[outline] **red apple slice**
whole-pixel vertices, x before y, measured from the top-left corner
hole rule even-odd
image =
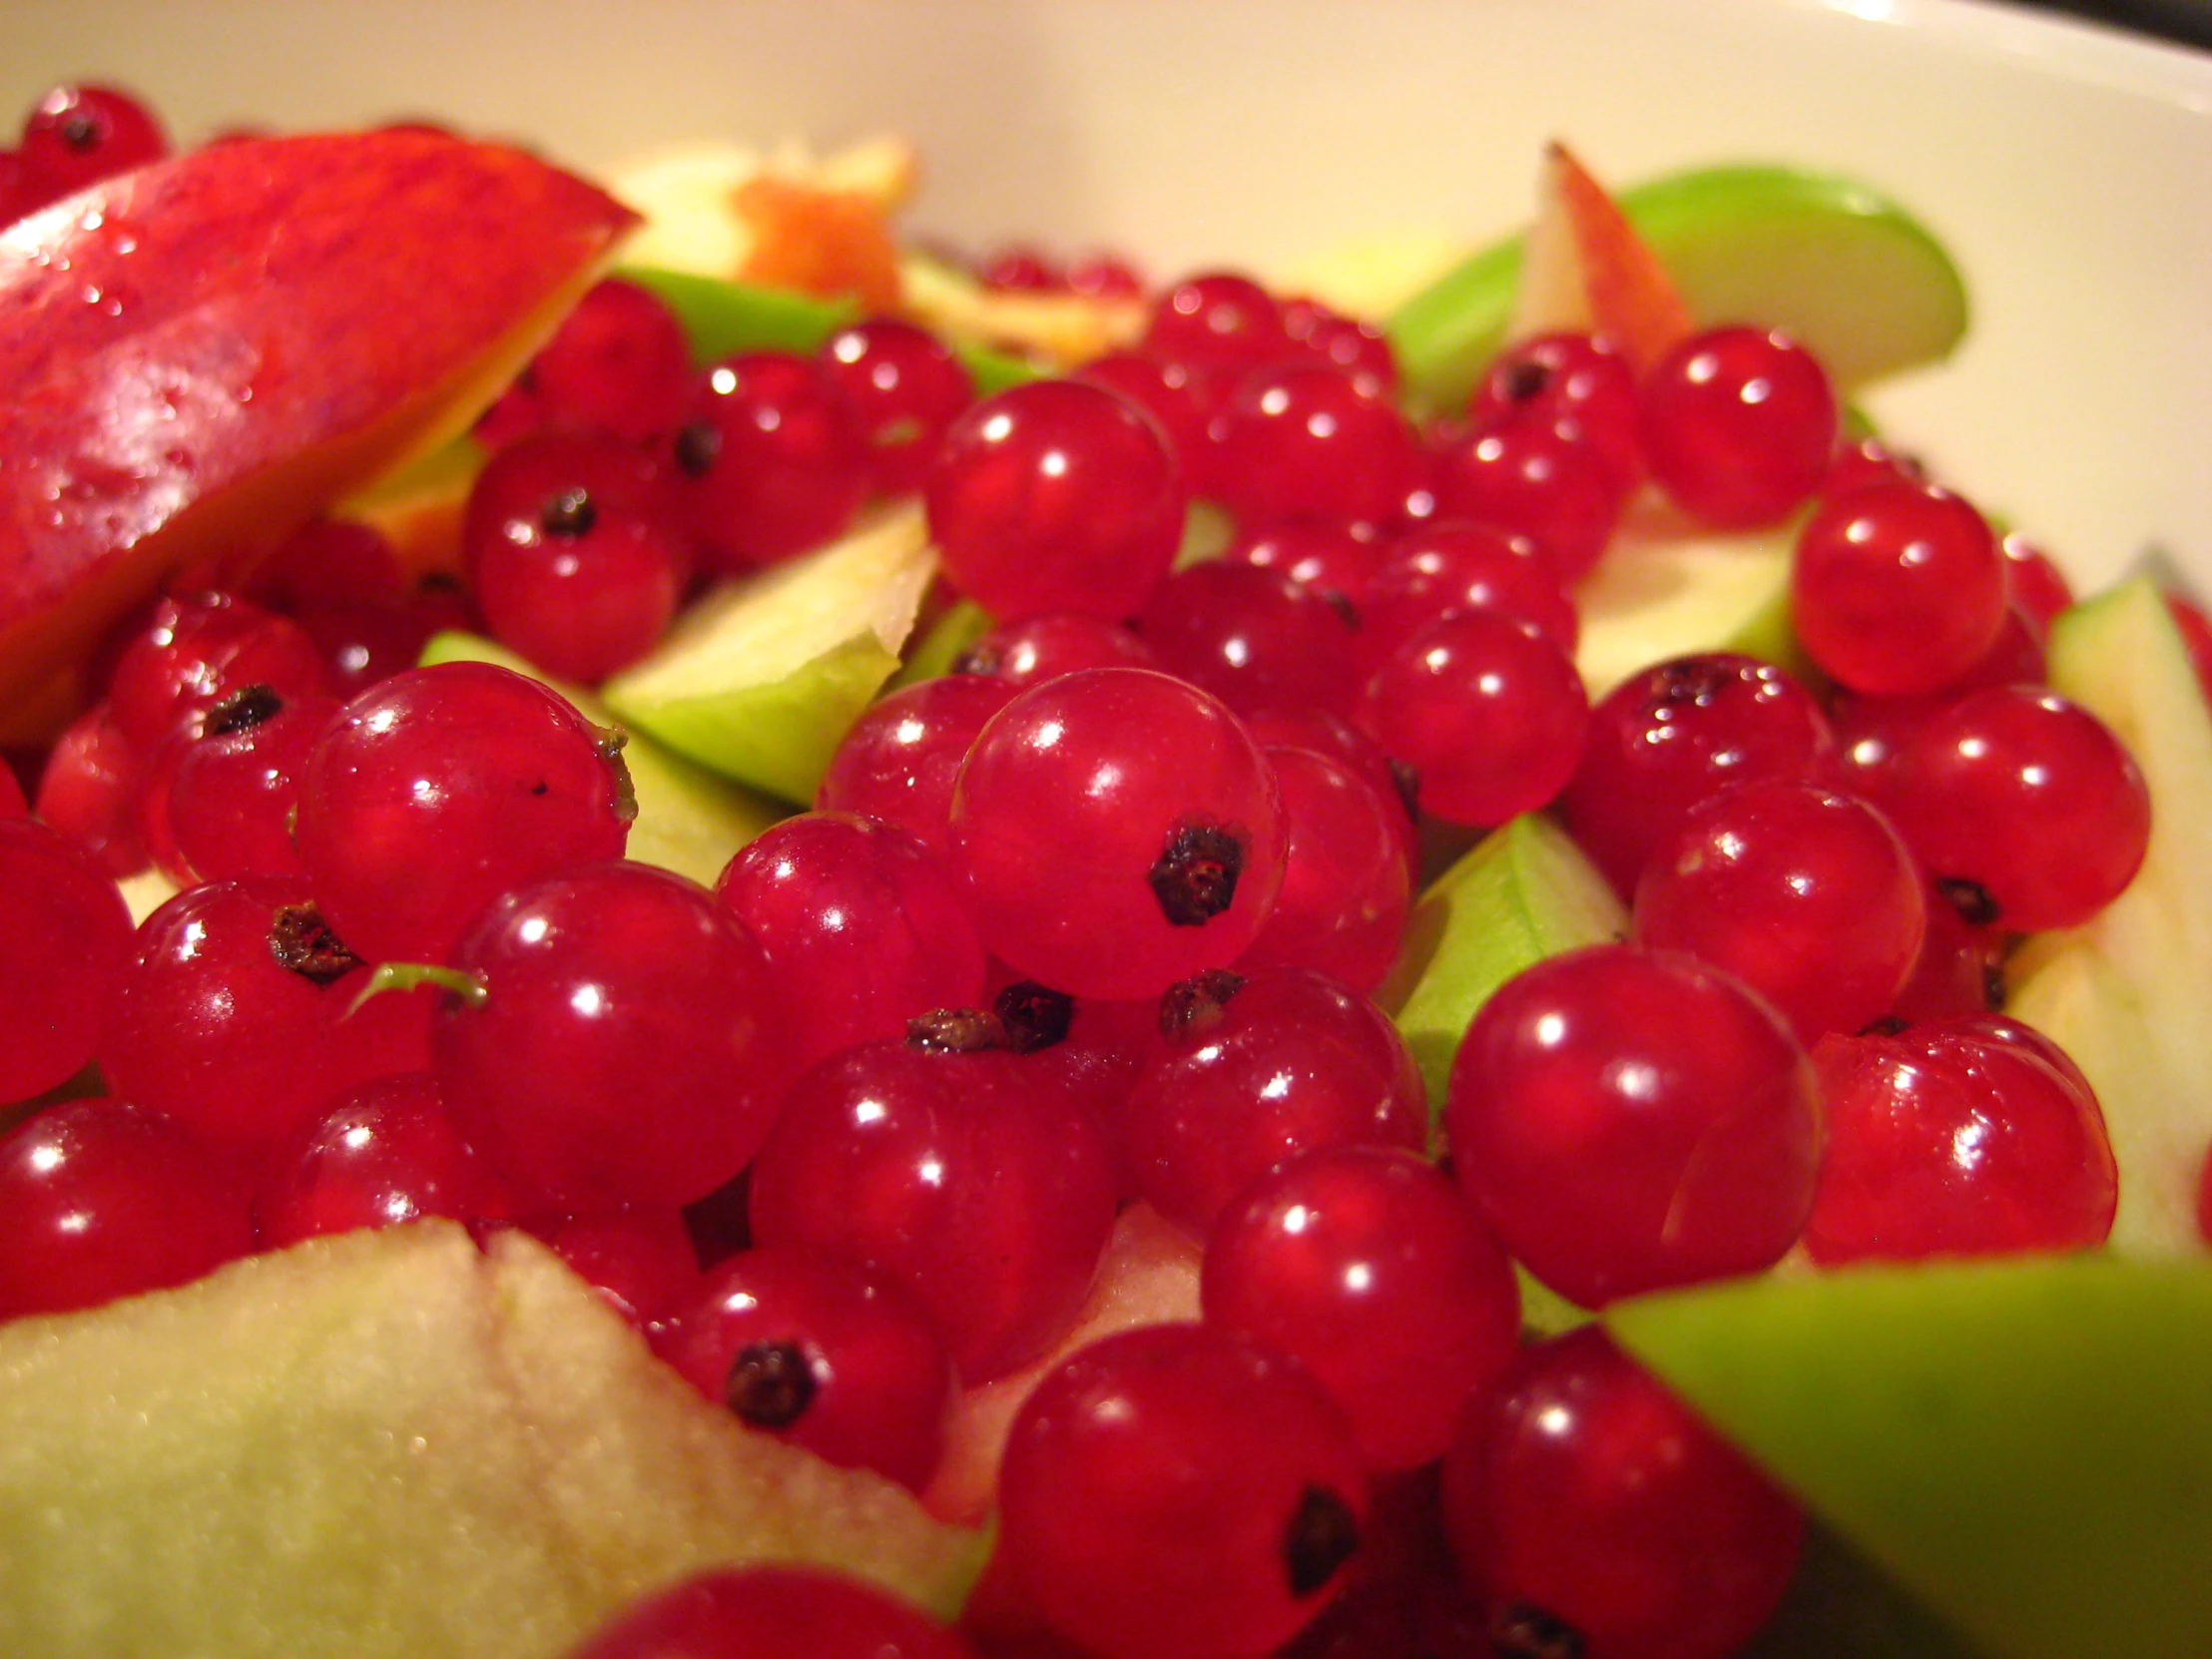
[[[1561,142],[1548,144],[1539,178],[1538,211],[1528,236],[1511,333],[1516,339],[1550,331],[1587,330],[1613,335],[1639,375],[1696,326],[1687,305],[1654,250],[1629,221],[1614,198]]]
[[[538,345],[600,269],[636,216],[593,186],[516,150],[414,130],[229,141],[129,172],[20,221],[0,234],[0,384],[8,387],[9,417],[0,444],[0,741],[32,740],[77,698],[76,665],[116,618],[187,562],[222,570],[248,563],[326,503],[459,431]]]

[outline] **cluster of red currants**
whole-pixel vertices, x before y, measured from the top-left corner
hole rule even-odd
[[[2144,788],[2109,732],[2037,683],[2055,574],[1879,445],[1839,443],[1836,399],[1802,347],[1751,327],[1700,333],[1640,378],[1602,339],[1551,335],[1508,350],[1460,417],[1421,431],[1397,407],[1388,345],[1372,327],[1219,273],[1165,289],[1132,350],[980,399],[953,353],[906,321],[856,323],[813,353],[753,352],[695,371],[676,319],[644,288],[606,281],[489,414],[464,537],[467,589],[414,586],[359,527],[313,526],[240,594],[179,593],[116,644],[106,697],[46,759],[32,803],[0,802],[0,1099],[31,1100],[95,1063],[106,1093],[40,1106],[0,1142],[0,1317],[94,1304],[315,1234],[436,1214],[543,1236],[649,1332],[673,1365],[749,1421],[926,1490],[954,1392],[1033,1365],[1066,1339],[1092,1290],[1118,1212],[1139,1201],[1204,1241],[1203,1320],[1108,1338],[1055,1367],[1017,1418],[999,1479],[998,1644],[1052,1639],[1110,1658],[1399,1650],[1440,1574],[1473,1652],[1719,1659],[1770,1615],[1802,1532],[1793,1506],[1592,1328],[1524,1347],[1514,1262],[1581,1306],[1777,1263],[2093,1245],[2111,1224],[2115,1175],[2093,1096],[2063,1054],[1992,1007],[1991,974],[2010,936],[2087,918],[2126,885],[2148,835]],[[844,738],[814,805],[739,851],[712,890],[621,857],[633,809],[619,740],[534,682],[490,666],[408,667],[426,629],[469,611],[550,674],[595,681],[652,647],[695,582],[788,558],[837,532],[871,497],[919,491],[949,584],[995,619],[954,672],[883,697]],[[1377,994],[1403,954],[1423,825],[1481,828],[1548,808],[1632,905],[1631,937],[1540,962],[1482,1008],[1435,1107]],[[1661,663],[1591,706],[1575,668],[1572,590],[1645,489],[1702,524],[1741,529],[1799,517],[1793,621],[1818,678],[1723,654]],[[134,931],[113,879],[152,859],[184,888]],[[1225,554],[1176,568],[1194,495],[1233,519]]]

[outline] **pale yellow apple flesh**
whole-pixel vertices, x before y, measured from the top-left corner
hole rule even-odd
[[[457,1225],[437,1222],[341,1235],[236,1264],[197,1284],[85,1313],[0,1326],[0,1652],[42,1659],[554,1659],[633,1598],[702,1567],[767,1559],[817,1561],[865,1575],[944,1616],[956,1611],[983,1562],[983,1536],[932,1521],[902,1489],[870,1473],[837,1468],[738,1422],[652,1357],[636,1334],[556,1258],[521,1233],[499,1234],[483,1253]]]

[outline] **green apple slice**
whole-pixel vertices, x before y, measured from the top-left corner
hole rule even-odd
[[[690,1388],[579,1278],[524,1234],[500,1234],[483,1253],[457,1225],[440,1222],[338,1236],[237,1264],[197,1284],[74,1315],[0,1327],[0,1652],[49,1659],[554,1659],[632,1598],[705,1566],[778,1558],[818,1561],[863,1574],[943,1614],[956,1609],[982,1563],[982,1535],[933,1522],[902,1489],[870,1473],[836,1468],[741,1423]]]
[[[1631,1301],[1606,1311],[1606,1324],[1638,1357],[1845,1536],[1966,1634],[2003,1659],[2203,1659],[2212,1621],[2212,1262],[2134,1262],[2098,1255],[1776,1276]]]
[[[1801,675],[1810,671],[1791,627],[1788,592],[1795,526],[1741,533],[1697,532],[1648,507],[1627,524],[1574,594],[1581,621],[1575,661],[1593,701],[1654,662],[1695,652],[1730,651],[1760,658]]]
[[[1424,890],[1412,909],[1397,962],[1378,995],[1410,1045],[1425,1081],[1432,1114],[1442,1110],[1453,1057],[1471,1019],[1497,986],[1535,961],[1559,951],[1622,936],[1627,922],[1622,905],[1608,883],[1560,828],[1533,813],[1516,819],[1485,836]]]
[[[1788,329],[1814,349],[1845,391],[1894,372],[1939,360],[1957,345],[1967,324],[1964,282],[1939,241],[1902,205],[1856,181],[1781,166],[1722,166],[1669,175],[1620,194],[1621,209],[1657,253],[1698,321],[1752,320]],[[1514,236],[1465,260],[1394,309],[1386,323],[1409,402],[1434,411],[1458,407],[1507,334],[1520,284],[1523,239]]]
[[[2065,612],[2053,623],[2047,647],[2050,684],[2103,719],[2134,756],[2151,791],[2152,830],[2144,863],[2127,891],[2084,927],[2032,937],[2011,963],[2008,1010],[2058,1040],[2087,1075],[2099,1098],[2120,1171],[2119,1207],[2110,1244],[2129,1254],[2203,1250],[2195,1225],[2196,1184],[2212,1143],[2212,1021],[2205,1017],[2206,988],[2212,985],[2212,717],[2156,581],[2141,575]]]
[[[694,605],[651,656],[603,685],[603,701],[620,721],[732,779],[791,802],[809,805],[838,740],[895,670],[936,564],[919,503],[907,501],[879,510],[853,531],[819,551],[726,584]]]
[[[710,886],[737,850],[788,814],[788,808],[695,763],[641,733],[629,733],[622,753],[638,808],[625,847],[628,858],[665,867]],[[595,726],[618,725],[610,710],[583,688],[544,676],[524,659],[491,639],[463,632],[444,632],[426,642],[420,660],[425,665],[454,661],[486,661],[535,678],[565,699]]]

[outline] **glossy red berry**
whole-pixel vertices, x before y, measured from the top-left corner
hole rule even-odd
[[[90,851],[49,826],[24,818],[0,818],[0,1104],[27,1100],[67,1081],[93,1058],[105,1009],[119,983],[134,940],[130,912],[113,878]]]
[[[951,582],[1002,622],[1041,612],[1072,611],[1116,619],[1135,613],[1168,571],[1182,536],[1187,495],[1177,463],[1158,427],[1134,406],[1099,385],[1075,380],[1041,380],[1010,388],[971,407],[948,431],[924,489],[928,524]]]
[[[943,341],[912,323],[877,317],[849,325],[832,334],[820,350],[819,357],[843,393],[869,454],[874,490],[884,494],[904,494],[920,489],[942,444],[946,430],[977,396],[972,375]]]
[[[1024,1403],[1008,1440],[1001,1473],[999,1545],[1009,1570],[1058,1631],[1106,1659],[1184,1659],[1270,1652],[1314,1618],[1341,1588],[1365,1526],[1369,1499],[1350,1427],[1340,1409],[1300,1367],[1208,1325],[1154,1325],[1090,1344],[1050,1373]]]
[[[685,409],[673,446],[679,487],[707,569],[729,575],[790,558],[831,539],[847,526],[873,486],[864,435],[835,380],[816,358],[789,352],[757,351],[732,356],[709,369]]]
[[[600,1629],[567,1659],[734,1659],[738,1656],[788,1654],[817,1659],[977,1659],[975,1652],[961,1636],[872,1583],[817,1567],[779,1563],[697,1573],[640,1601]]]
[[[1810,1211],[1821,1151],[1820,1099],[1812,1068],[1779,1015],[1734,977],[1683,954],[1622,944],[1591,946],[1547,958],[1507,981],[1478,1012],[1453,1060],[1444,1121],[1454,1173],[1507,1249],[1542,1282],[1576,1304],[1593,1308],[1638,1292],[1761,1270],[1777,1261],[1798,1238]]]
[[[13,209],[16,214],[28,213],[107,178],[162,158],[169,152],[169,142],[160,121],[143,101],[117,88],[93,85],[62,85],[50,90],[34,107],[24,125],[16,154]]]
[[[1825,372],[1815,355],[1786,333],[1733,324],[1705,331],[1679,342],[1656,363],[1639,388],[1642,451],[1652,477],[1676,504],[1704,523],[1726,528],[1747,528],[1779,522],[1813,494],[1827,477],[1837,442],[1838,406]]]

